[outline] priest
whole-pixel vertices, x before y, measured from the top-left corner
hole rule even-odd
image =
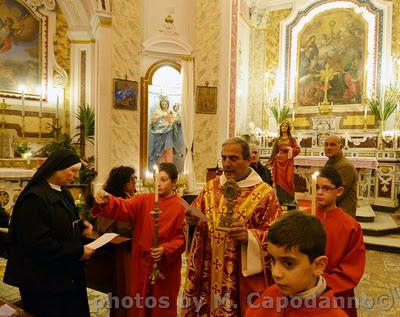
[[[270,266],[267,259],[266,246],[266,234],[270,225],[282,212],[279,203],[271,186],[262,181],[261,177],[250,167],[250,150],[247,142],[239,138],[232,138],[225,141],[222,146],[222,154],[223,175],[208,182],[192,205],[200,210],[205,216],[200,219],[191,212],[186,217],[186,222],[196,226],[190,252],[188,256],[187,271],[182,304],[183,308],[181,316],[243,316],[254,292],[260,292],[271,283]],[[228,228],[222,228],[222,222],[225,222],[227,207],[229,200],[223,192],[224,184],[233,179],[240,189],[234,201],[232,213],[232,222]]]

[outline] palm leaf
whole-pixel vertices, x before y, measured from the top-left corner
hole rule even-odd
[[[372,99],[367,99],[367,103],[371,112],[375,115],[376,118],[379,122],[381,119],[381,103],[379,99],[374,98]]]
[[[396,102],[393,100],[385,100],[384,103],[383,116],[384,120],[387,120],[396,109],[397,107],[397,102]]]
[[[95,114],[93,109],[87,105],[83,105],[79,106],[78,111],[75,115],[75,117],[79,120],[80,124],[77,128],[78,132],[73,136],[78,138],[78,142],[81,142],[83,140],[88,141],[93,144],[94,144],[95,127]]]
[[[279,124],[280,124],[286,119],[287,119],[290,109],[289,107],[283,106],[282,110],[280,112],[279,120]]]
[[[279,123],[279,112],[277,107],[275,106],[271,106],[271,111],[276,122]]]

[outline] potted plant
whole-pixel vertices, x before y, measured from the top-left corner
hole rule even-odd
[[[367,99],[367,104],[369,108],[374,115],[376,119],[380,124],[381,131],[385,130],[384,129],[384,123],[392,114],[396,110],[398,102],[400,101],[400,93],[396,86],[391,86],[386,89],[385,88],[384,97],[382,101],[380,98],[376,98]],[[383,105],[382,104],[383,101]]]

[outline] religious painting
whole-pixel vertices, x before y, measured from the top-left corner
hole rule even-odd
[[[134,81],[119,79],[114,79],[114,107],[120,109],[138,110],[137,108],[138,84],[138,82]]]
[[[41,22],[23,5],[19,2],[14,0],[4,0],[0,2],[0,67],[1,71],[0,82],[0,90],[1,94],[6,95],[20,92],[20,86],[25,85],[25,94],[37,94],[38,87],[42,85],[41,64]]]
[[[196,95],[196,112],[199,113],[211,114],[215,114],[217,110],[217,87],[199,86],[197,86]]]
[[[360,104],[365,87],[365,64],[368,26],[362,16],[349,9],[326,11],[316,16],[304,26],[298,37],[297,62],[298,60],[296,91],[297,105],[302,106],[314,106],[320,103],[347,104]]]

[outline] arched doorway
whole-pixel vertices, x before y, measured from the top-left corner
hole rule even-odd
[[[181,122],[181,102],[182,80],[180,72],[181,68],[180,65],[172,61],[161,61],[152,65],[148,70],[145,77],[141,81],[141,144],[140,148],[141,172],[143,178],[145,170],[150,170],[154,164],[158,164],[162,162],[173,162],[177,167],[179,171],[183,171],[185,145],[184,146]]]

